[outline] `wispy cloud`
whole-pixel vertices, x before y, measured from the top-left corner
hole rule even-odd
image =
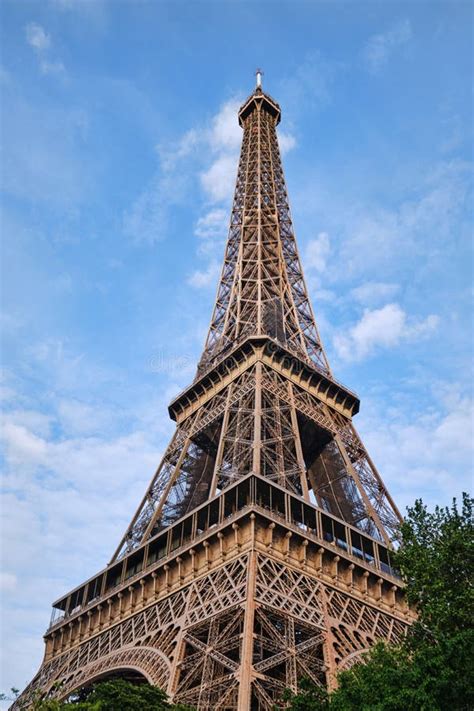
[[[18,583],[18,579],[16,575],[12,573],[4,572],[0,572],[0,590],[4,592],[10,591],[14,591],[16,588]]]
[[[223,247],[227,234],[229,222],[229,215],[228,210],[220,207],[214,207],[209,210],[202,216],[197,221],[194,233],[198,237],[199,241],[197,252],[199,256],[215,258],[218,253],[223,251]]]
[[[278,140],[281,154],[284,155],[293,149],[297,144],[296,137],[292,134],[284,131],[278,130]]]
[[[166,237],[169,224],[169,206],[178,204],[183,191],[183,179],[167,171],[162,174],[156,174],[150,183],[123,214],[123,233],[136,244],[145,244],[152,245]]]
[[[87,21],[89,31],[92,27],[98,30],[103,30],[107,23],[107,0],[48,0],[48,3],[53,11],[66,14],[67,13],[75,14],[79,17],[84,17]]]
[[[8,139],[3,146],[3,167],[2,180],[4,192],[15,197],[63,210],[70,213],[81,203],[94,185],[94,163],[87,149],[88,114],[81,109],[29,103],[12,85],[8,90],[9,112],[5,112],[3,118],[3,130]]]
[[[304,262],[306,270],[313,270],[317,272],[322,272],[325,270],[327,261],[331,250],[329,237],[326,232],[321,232],[307,243],[304,258]]]
[[[40,69],[43,74],[62,75],[66,72],[65,67],[62,62],[57,60],[55,61],[41,60],[40,65]]]
[[[22,356],[15,377],[5,376],[5,399],[3,405],[3,424],[0,436],[3,456],[3,470],[1,500],[2,524],[2,602],[6,609],[23,610],[20,616],[8,615],[3,617],[2,671],[17,685],[24,685],[39,665],[43,650],[41,635],[47,625],[49,605],[53,599],[104,565],[123,532],[158,462],[170,428],[157,422],[156,411],[165,409],[167,392],[154,401],[128,408],[117,407],[116,396],[105,383],[119,381],[121,376],[111,368],[105,369],[91,362],[84,354],[71,351],[63,342],[49,340],[33,344]],[[102,516],[104,495],[111,516]],[[35,581],[35,596],[31,597],[31,580]],[[68,550],[68,565],[65,569],[64,550]],[[35,390],[30,389],[33,376],[36,384]]]
[[[366,446],[402,512],[422,493],[424,502],[431,506],[442,503],[448,505],[453,496],[460,496],[462,491],[469,491],[472,485],[472,463],[474,455],[474,439],[472,425],[474,421],[473,401],[463,393],[462,386],[454,382],[434,382],[433,392],[424,403],[421,411],[417,393],[407,394],[407,401],[404,407],[399,406],[387,408],[386,400],[372,399],[366,402],[358,424]]]
[[[33,22],[27,25],[25,29],[27,43],[37,51],[42,52],[50,48],[51,44],[51,39],[42,26]]]
[[[430,315],[424,320],[409,319],[403,309],[396,303],[390,303],[379,309],[372,310],[366,309],[358,322],[341,333],[336,334],[334,338],[334,345],[336,352],[341,359],[347,361],[359,361],[371,355],[379,349],[397,347],[403,340],[414,341],[430,335],[437,328],[439,319],[436,315]]]
[[[214,208],[198,219],[195,230],[195,235],[204,240],[212,239],[216,237],[222,237],[223,226],[227,224],[229,217],[227,211],[222,208]]]
[[[433,239],[443,240],[450,235],[455,217],[463,210],[469,188],[467,177],[470,167],[462,161],[454,160],[440,163],[424,176],[418,176],[416,192],[412,197],[401,202],[396,210],[373,206],[371,210],[357,206],[347,212],[347,237],[342,247],[343,262],[351,273],[371,270],[378,265],[401,265],[401,250],[412,259],[424,252],[428,244],[433,245]]]
[[[208,139],[211,148],[216,151],[224,150],[234,152],[239,149],[242,137],[242,129],[239,127],[237,119],[237,112],[240,105],[242,97],[238,97],[226,101],[221,107],[218,112],[212,119]]]
[[[204,270],[196,270],[188,277],[187,282],[190,285],[197,288],[202,288],[215,287],[220,271],[220,265],[216,260],[212,260]]]
[[[50,57],[50,50],[52,46],[51,36],[46,32],[42,26],[32,21],[25,27],[26,41],[35,51],[38,57],[39,66],[42,74],[47,75],[65,76],[66,72],[65,67],[62,61]]]
[[[321,51],[312,50],[305,55],[303,61],[296,65],[280,83],[278,95],[285,112],[291,116],[311,107],[313,111],[327,106],[331,103],[334,79],[341,68],[340,62],[328,59]]]
[[[350,293],[350,297],[354,298],[356,301],[365,305],[373,305],[391,298],[399,291],[399,284],[370,281],[368,281],[352,289]]]
[[[175,169],[180,162],[191,155],[198,149],[202,141],[202,137],[200,133],[197,129],[192,128],[185,133],[175,144],[159,145],[155,148],[159,156],[162,170],[169,172]]]
[[[224,102],[208,122],[188,129],[175,143],[161,144],[157,147],[159,164],[155,173],[143,191],[123,214],[123,232],[137,244],[153,244],[165,238],[169,227],[169,209],[180,205],[194,187],[199,187],[201,191],[201,213],[195,225],[195,233],[199,240],[197,255],[208,260],[207,264],[189,276],[188,284],[201,288],[210,285],[212,275],[216,274],[215,260],[221,257],[224,241],[227,233],[231,199],[235,185],[239,151],[242,139],[242,130],[236,117],[243,97],[234,97]],[[287,131],[280,136],[281,153],[291,150],[296,144],[296,139]]]
[[[370,72],[375,73],[379,72],[388,61],[393,53],[399,48],[408,43],[411,39],[413,35],[411,24],[408,19],[404,19],[385,32],[373,35],[369,39],[363,51],[363,56]]]
[[[190,128],[176,142],[157,146],[159,165],[149,184],[124,213],[123,224],[125,234],[135,242],[153,244],[167,236],[169,207],[178,206],[196,184],[202,188],[206,212],[197,220],[196,233],[200,238],[212,231],[215,237],[218,230],[218,222],[222,217],[218,205],[230,199],[237,166],[238,147],[241,139],[241,131],[236,120],[237,100],[232,100],[225,103],[208,124]]]
[[[233,188],[235,184],[237,165],[236,156],[232,154],[222,154],[217,157],[209,168],[201,174],[201,183],[211,202],[221,202],[228,199],[232,193]]]
[[[405,267],[427,254],[434,256],[437,251],[453,243],[454,236],[462,234],[465,211],[470,199],[472,166],[469,162],[458,159],[451,159],[424,166],[424,171],[405,177],[403,190],[398,196],[394,194],[390,204],[376,197],[361,198],[347,187],[339,193],[326,187],[321,176],[313,176],[297,195],[297,208],[307,221],[316,219],[331,236],[333,259],[328,264],[325,274],[326,284],[360,280],[370,282],[382,269],[386,279],[397,282]]]
[[[212,204],[230,201],[235,183],[239,147],[242,139],[242,129],[238,126],[237,115],[238,108],[241,102],[237,97],[224,103],[211,121],[210,128],[202,135],[211,152],[211,160],[209,165],[201,172],[200,179],[207,200]]]
[[[207,264],[193,272],[187,279],[187,283],[196,288],[207,288],[214,287],[220,269],[219,265],[228,228],[231,198],[234,189],[238,162],[238,155],[242,137],[242,129],[238,126],[237,113],[242,99],[235,97],[224,103],[210,121],[208,126],[203,127],[199,132],[203,148],[203,158],[199,178],[203,198],[202,213],[196,224],[195,233],[199,240],[197,251],[199,257],[207,259]]]

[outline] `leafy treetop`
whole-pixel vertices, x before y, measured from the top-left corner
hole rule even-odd
[[[402,542],[394,561],[405,579],[407,599],[417,610],[418,618],[403,642],[396,647],[381,642],[365,655],[362,662],[338,675],[338,687],[331,695],[305,679],[298,694],[287,693],[285,707],[292,711],[447,711],[469,711],[474,708],[474,627],[474,542],[473,499],[464,493],[460,512],[454,499],[452,508],[438,508],[431,514],[419,499],[411,509],[401,527]]]

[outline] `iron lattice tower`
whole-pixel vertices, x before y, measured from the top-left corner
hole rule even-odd
[[[276,131],[281,109],[258,83],[255,90],[238,112],[243,136],[226,251],[210,328],[194,382],[170,404],[169,411],[177,429],[142,501],[107,568],[54,603],[52,622],[45,635],[46,649],[41,669],[14,707],[27,700],[35,689],[60,698],[98,678],[114,674],[139,675],[166,689],[171,697],[199,709],[270,711],[287,687],[296,690],[302,675],[331,688],[338,670],[350,666],[376,639],[398,640],[411,620],[401,582],[391,566],[390,552],[401,517],[351,421],[360,406],[357,396],[334,379],[321,342],[307,292],[294,235]]]

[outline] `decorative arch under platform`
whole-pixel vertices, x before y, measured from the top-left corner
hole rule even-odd
[[[95,661],[65,678],[61,687],[61,699],[65,699],[73,692],[112,674],[120,676],[120,672],[133,671],[141,674],[148,683],[162,688],[166,687],[171,671],[170,663],[167,657],[159,650],[148,647],[138,647],[133,648],[126,648],[112,653]]]

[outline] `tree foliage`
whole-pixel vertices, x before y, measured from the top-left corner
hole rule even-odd
[[[417,609],[418,617],[402,644],[395,646],[380,643],[364,656],[360,663],[338,675],[338,688],[329,695],[305,680],[298,694],[289,694],[288,708],[292,711],[443,711],[467,711],[474,708],[474,628],[474,543],[473,500],[464,493],[461,512],[454,501],[451,509],[438,507],[431,514],[419,499],[410,509],[401,529],[402,542],[395,561],[405,580],[408,601]]]
[[[96,684],[91,687],[82,690],[74,697],[60,707],[61,711],[111,711],[122,709],[129,711],[142,711],[146,709],[153,711],[184,711],[185,707],[173,705],[168,702],[166,693],[159,688],[147,683],[134,684],[123,679],[118,678]]]
[[[67,700],[62,702],[54,699],[46,699],[40,694],[36,694],[26,707],[30,711],[166,711],[192,711],[188,706],[169,704],[165,692],[158,688],[147,683],[135,684],[120,678],[116,678],[98,683],[78,691]],[[2,694],[2,700],[7,699],[7,695]],[[17,689],[12,689],[13,695],[17,693]]]

